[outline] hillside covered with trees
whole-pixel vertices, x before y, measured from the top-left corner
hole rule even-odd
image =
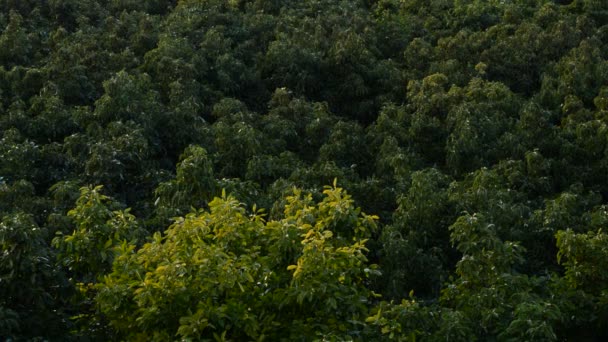
[[[0,0],[0,340],[21,341],[602,341],[608,340],[608,142],[608,0]]]

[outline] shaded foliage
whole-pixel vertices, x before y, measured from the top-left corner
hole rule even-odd
[[[293,0],[52,0],[0,0],[0,340],[363,340],[437,341],[606,340],[607,334],[606,236],[608,197],[608,6],[604,1],[392,0],[365,1]]]

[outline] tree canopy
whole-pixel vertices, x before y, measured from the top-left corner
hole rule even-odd
[[[599,341],[608,339],[608,57],[608,2],[593,0],[284,0],[0,0],[0,339],[15,341],[127,340],[274,341]]]

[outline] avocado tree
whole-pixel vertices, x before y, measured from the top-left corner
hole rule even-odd
[[[179,219],[163,233],[157,233],[142,247],[126,242],[116,247],[117,256],[110,272],[97,286],[97,304],[112,326],[125,339],[167,340],[175,338],[233,340],[309,340],[315,338],[353,338],[361,334],[372,293],[366,286],[369,276],[377,272],[372,265],[367,265],[365,242],[376,225],[374,217],[363,214],[341,188],[327,187],[322,202],[314,203],[311,195],[297,190],[288,198],[282,219],[266,221],[261,210],[247,211],[234,197],[224,195],[209,202],[209,210],[197,210]]]

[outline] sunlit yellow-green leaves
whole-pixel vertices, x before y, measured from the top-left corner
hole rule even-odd
[[[375,265],[369,266],[366,257],[365,239],[376,229],[375,217],[362,214],[350,197],[340,188],[326,187],[323,202],[315,203],[298,189],[287,201],[284,218],[266,222],[262,211],[249,213],[234,197],[215,198],[209,204],[209,210],[199,210],[179,219],[162,234],[157,233],[152,240],[138,249],[126,242],[114,249],[118,254],[113,264],[113,271],[104,278],[98,286],[97,303],[115,328],[126,338],[165,336],[198,339],[224,334],[244,339],[281,338],[339,332],[340,336],[350,336],[357,328],[352,321],[364,320],[367,310],[367,302],[371,297],[371,291],[364,285],[375,272]]]

